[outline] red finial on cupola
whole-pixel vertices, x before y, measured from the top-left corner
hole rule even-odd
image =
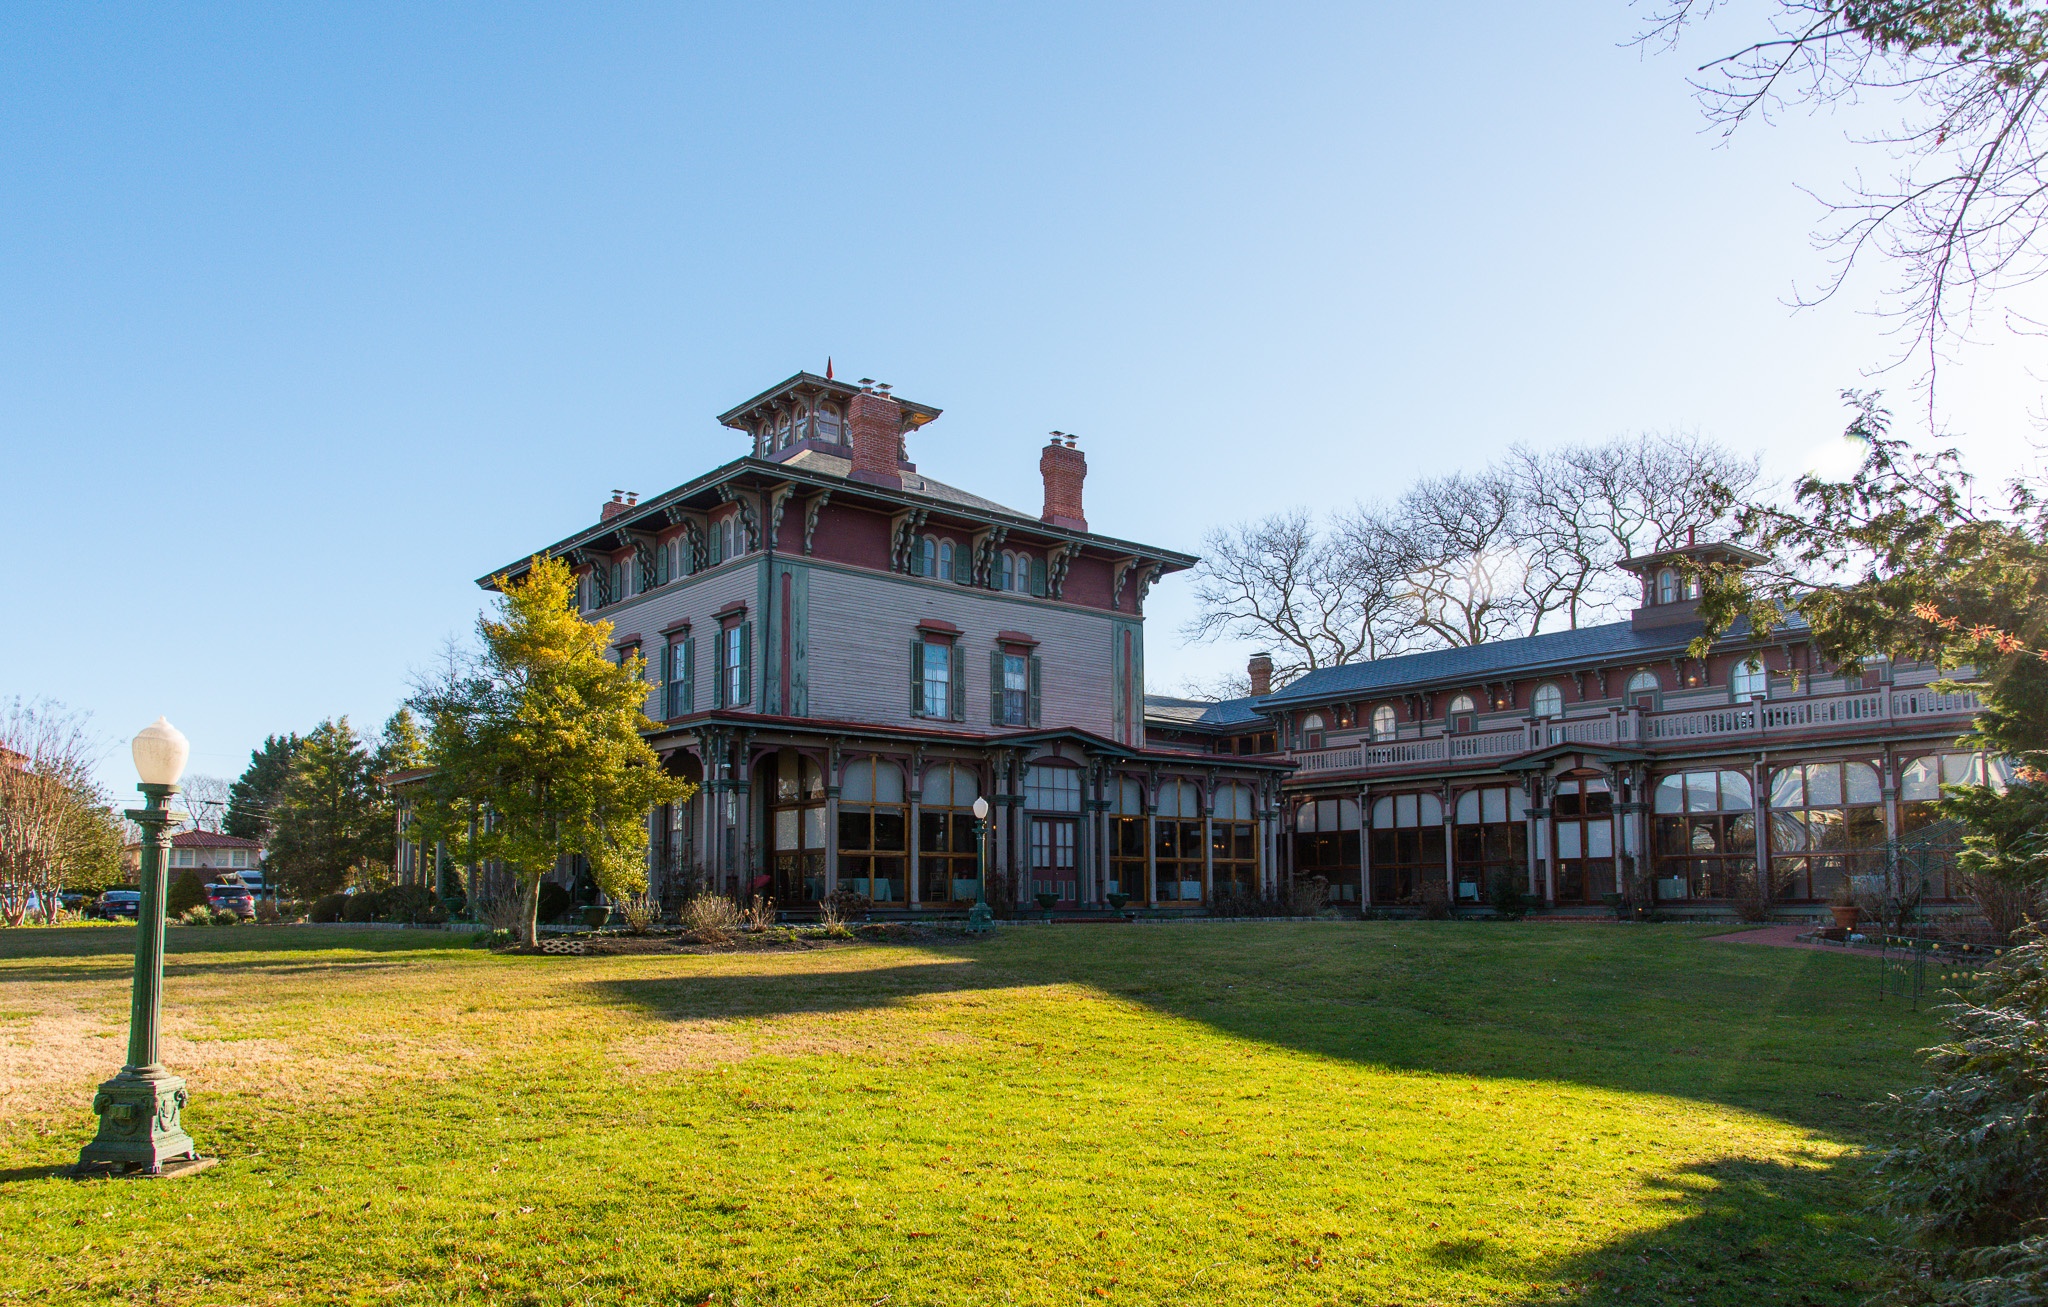
[[[828,380],[832,380],[834,376],[832,359],[829,355],[825,377]]]

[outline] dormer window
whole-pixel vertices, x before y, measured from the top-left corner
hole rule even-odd
[[[1679,592],[1677,574],[1670,568],[1659,571],[1657,579],[1658,603],[1669,604],[1677,601]]]
[[[838,444],[843,442],[840,412],[836,405],[826,403],[819,406],[816,417],[818,438],[825,443]]]

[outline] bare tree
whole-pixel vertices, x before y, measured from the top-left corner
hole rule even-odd
[[[1527,561],[1521,549],[1523,506],[1510,479],[1491,471],[1423,480],[1402,497],[1392,527],[1405,548],[1406,595],[1413,626],[1435,643],[1450,646],[1473,645],[1514,633],[1526,622],[1541,620],[1525,589],[1528,578]]]
[[[1493,468],[1418,482],[1390,507],[1358,505],[1320,527],[1305,508],[1210,533],[1196,579],[1200,615],[1186,630],[1193,639],[1249,638],[1274,648],[1276,685],[1316,668],[1385,657],[1415,649],[1464,645],[1611,620],[1632,604],[1635,584],[1616,565],[1625,558],[1725,530],[1724,509],[1757,488],[1759,463],[1694,434],[1643,434],[1540,452],[1518,447]]]
[[[190,774],[181,779],[178,800],[187,825],[192,829],[216,833],[224,833],[231,786],[227,780],[209,775]]]
[[[1966,337],[1979,310],[1998,294],[2048,274],[2048,251],[2040,240],[2048,209],[2048,127],[2044,127],[2043,94],[2048,87],[2048,5],[2040,0],[1775,0],[1769,33],[1702,66],[1694,82],[1709,119],[1727,132],[1789,106],[1820,108],[1843,102],[1889,101],[1906,113],[1898,127],[1859,139],[1885,153],[1891,174],[1881,182],[1856,178],[1842,197],[1830,201],[1815,243],[1832,254],[1833,272],[1799,302],[1816,303],[1836,294],[1859,262],[1874,254],[1897,274],[1881,301],[1907,340],[1902,356],[1921,355],[1929,396],[1942,345]],[[1637,0],[1648,18],[1645,43],[1675,45],[1689,27],[1721,7],[1719,0]]]
[[[16,697],[0,713],[0,921],[18,927],[32,911],[53,923],[60,909],[60,893],[66,873],[82,858],[112,856],[118,861],[118,847],[112,845],[112,822],[91,771],[102,750],[86,729],[86,718],[47,700],[27,701]]]

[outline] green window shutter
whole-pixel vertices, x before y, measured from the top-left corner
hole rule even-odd
[[[714,707],[723,708],[727,706],[727,691],[728,679],[726,658],[727,638],[725,629],[721,628],[714,638]]]
[[[956,547],[953,557],[953,574],[951,579],[957,584],[966,585],[971,582],[972,572],[972,558],[973,550],[971,545],[964,544]]]
[[[1029,661],[1028,721],[1032,727],[1039,727],[1042,721],[1041,700],[1042,677],[1041,672],[1041,659],[1033,655]]]
[[[1029,591],[1033,596],[1044,597],[1047,592],[1047,581],[1046,560],[1040,556],[1032,556],[1029,568]]]
[[[991,725],[1004,725],[1004,651],[999,648],[990,653]]]
[[[924,708],[923,665],[924,644],[922,640],[912,639],[910,643],[910,711],[913,716],[922,714]]]
[[[960,647],[956,643],[948,648],[948,667],[951,681],[949,707],[951,720],[961,722],[967,721],[966,701],[967,695],[965,664]]]
[[[681,702],[683,712],[688,713],[694,710],[694,687],[695,665],[694,651],[696,638],[692,635],[682,645],[682,658],[683,664]]]
[[[749,621],[740,623],[740,653],[739,662],[740,668],[738,704],[748,704],[751,700],[751,661],[753,638],[753,623]]]

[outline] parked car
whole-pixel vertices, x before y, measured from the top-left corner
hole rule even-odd
[[[112,920],[117,917],[138,918],[141,895],[139,890],[109,889],[100,895],[92,910],[93,915],[106,920]]]
[[[248,887],[243,885],[214,883],[206,886],[207,903],[210,908],[232,912],[244,919],[252,919],[255,915],[254,897]]]
[[[64,910],[76,912],[81,910],[86,900],[86,895],[79,891],[65,891],[60,893],[60,905]]]

